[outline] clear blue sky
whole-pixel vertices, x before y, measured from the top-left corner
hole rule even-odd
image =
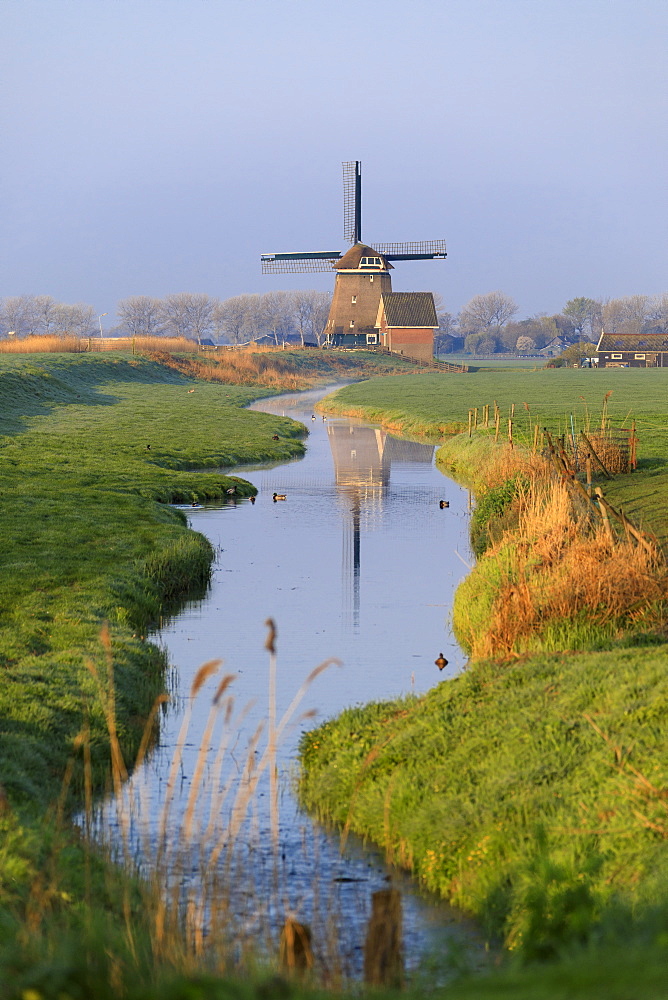
[[[573,296],[609,297],[667,291],[668,7],[666,0],[280,0],[0,0],[0,296],[44,292],[66,302],[84,301],[112,314],[117,301],[129,295],[197,291],[221,297],[288,287],[332,288],[330,275],[261,276],[259,254],[271,250],[342,249],[341,160],[360,159],[363,165],[363,238],[371,242],[446,238],[448,261],[398,264],[392,278],[396,290],[437,290],[455,312],[473,295],[499,288],[516,298],[521,316],[558,310]]]

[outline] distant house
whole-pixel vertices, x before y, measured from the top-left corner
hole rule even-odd
[[[557,336],[536,353],[546,357],[553,357],[559,355],[568,346],[565,340],[561,336]]]
[[[438,324],[433,296],[431,292],[383,292],[378,309],[376,327],[379,332],[381,345],[390,351],[423,361],[432,361],[434,352],[434,334]]]
[[[596,354],[591,360],[600,367],[668,367],[668,330],[656,327],[639,334],[612,334],[602,333],[597,346]]]

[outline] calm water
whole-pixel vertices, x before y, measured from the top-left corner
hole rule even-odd
[[[192,720],[173,787],[174,805],[169,823],[181,824],[197,767],[199,749],[219,675],[209,680],[193,705],[188,696],[193,677],[203,662],[223,658],[222,673],[233,673],[234,710],[245,717],[231,725],[233,744],[226,759],[231,762],[233,788],[239,784],[251,735],[268,717],[268,655],[264,647],[267,617],[277,625],[277,706],[279,719],[311,670],[325,659],[336,658],[341,665],[329,667],[308,689],[297,713],[316,712],[318,722],[352,705],[428,690],[442,678],[433,662],[441,651],[450,662],[442,676],[458,673],[465,660],[450,631],[448,620],[454,590],[472,561],[468,539],[469,495],[434,468],[434,446],[398,439],[375,427],[344,419],[312,419],[314,402],[326,393],[322,391],[261,401],[253,407],[303,421],[309,432],[305,458],[275,467],[257,466],[233,470],[259,487],[257,502],[239,501],[187,509],[190,526],[208,537],[218,553],[206,598],[187,605],[153,637],[167,650],[172,670],[172,701],[161,724],[160,745],[130,784],[139,789],[149,843],[155,843],[174,750],[185,712],[192,711]],[[291,789],[299,734],[315,722],[301,718],[286,732],[279,750],[279,839],[281,907],[269,893],[266,882],[278,876],[270,833],[268,782],[259,783],[243,832],[245,856],[255,883],[252,906],[234,905],[239,918],[250,928],[264,916],[278,920],[286,908],[316,925],[327,916],[338,923],[346,967],[352,975],[359,975],[364,928],[372,892],[391,882],[404,890],[404,931],[408,966],[417,967],[428,950],[443,952],[453,939],[472,941],[476,935],[450,908],[418,892],[408,878],[386,868],[378,854],[351,839],[342,854],[338,837],[314,826],[297,808]],[[215,773],[215,735],[204,767],[209,778]],[[184,881],[197,885],[196,860]],[[253,760],[259,760],[267,738],[263,732]],[[286,493],[286,501],[272,502],[273,492]],[[439,499],[449,500],[449,510],[439,509]],[[215,802],[210,812],[227,808]],[[115,824],[112,807],[106,821]]]

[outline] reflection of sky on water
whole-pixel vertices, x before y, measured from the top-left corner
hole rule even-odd
[[[223,826],[246,761],[248,740],[267,717],[268,670],[264,621],[271,616],[278,626],[278,718],[316,664],[335,656],[342,664],[324,672],[307,691],[297,713],[316,712],[321,720],[348,706],[426,690],[441,679],[433,661],[442,650],[455,673],[465,662],[447,624],[452,595],[469,562],[467,493],[434,469],[433,446],[400,440],[379,429],[343,419],[312,420],[310,405],[322,392],[294,398],[265,400],[253,407],[301,419],[310,432],[305,458],[276,467],[235,469],[259,488],[257,503],[233,502],[187,510],[192,527],[206,534],[217,550],[211,585],[204,600],[189,604],[156,635],[173,664],[173,700],[161,726],[160,745],[129,786],[142,792],[139,811],[152,857],[172,759],[192,680],[202,662],[223,658],[222,673],[209,681],[192,707],[192,720],[176,775],[171,823],[179,830],[197,768],[198,751],[209,715],[213,691],[223,673],[232,673],[235,717],[245,708],[244,720],[231,724],[231,742],[226,758],[234,784],[224,805],[213,804]],[[314,722],[304,719],[289,726],[278,753],[281,771],[279,871],[283,903],[313,923],[335,913],[349,939],[344,947],[352,968],[359,973],[360,943],[372,891],[386,886],[388,873],[377,854],[351,841],[342,858],[337,838],[316,827],[298,809],[290,788],[299,733]],[[244,865],[257,883],[249,913],[242,897],[234,902],[236,918],[250,927],[259,919],[257,900],[268,898],[267,874],[275,875],[276,860],[269,835],[269,788],[264,779],[258,785],[244,827]],[[435,927],[460,937],[463,932],[448,908],[417,895],[411,883],[393,873],[404,889],[404,917],[407,952],[415,961]],[[215,778],[217,735],[206,758],[205,777]],[[186,886],[198,878],[195,858],[181,878]],[[200,822],[208,823],[207,795],[202,796]],[[259,761],[267,741],[263,731],[253,760]],[[288,494],[285,502],[272,502],[273,491]],[[447,495],[450,510],[440,511],[438,501]]]

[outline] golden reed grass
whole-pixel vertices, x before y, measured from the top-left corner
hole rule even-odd
[[[0,353],[38,353],[42,352],[55,353],[80,353],[87,350],[88,341],[74,336],[32,336],[19,339],[12,338],[0,340]]]
[[[238,744],[250,704],[237,713],[230,689],[235,677],[229,673],[218,678],[194,757],[187,758],[196,699],[208,697],[208,687],[220,672],[222,660],[206,662],[196,673],[187,696],[159,807],[150,801],[143,765],[155,736],[157,714],[169,696],[159,695],[147,719],[134,768],[125,767],[116,721],[116,702],[111,641],[107,627],[101,632],[102,662],[87,662],[106,721],[110,744],[111,802],[95,810],[90,763],[90,728],[85,724],[76,742],[75,752],[84,756],[85,810],[83,825],[87,840],[105,843],[112,858],[128,874],[123,900],[127,944],[133,951],[136,945],[131,900],[139,890],[156,968],[166,964],[190,974],[205,969],[220,973],[241,972],[277,961],[283,925],[277,915],[283,912],[286,921],[295,919],[288,901],[287,882],[281,882],[281,850],[279,839],[278,748],[289,730],[315,713],[297,713],[301,702],[315,679],[338,660],[327,660],[310,672],[279,719],[276,712],[277,669],[275,624],[268,619],[269,687],[268,716],[255,727],[240,757]],[[343,980],[344,969],[336,934],[325,923],[318,933],[319,968],[330,982]],[[253,814],[259,811],[262,780],[268,775],[270,792],[268,852],[253,846]],[[263,871],[260,885],[256,855],[273,857],[271,878]],[[74,759],[65,777],[58,809],[62,820]],[[181,787],[186,770],[191,774],[187,794]]]
[[[662,557],[626,539],[614,539],[575,504],[566,484],[546,477],[538,477],[518,496],[519,524],[486,553],[485,558],[496,559],[504,567],[487,627],[471,635],[472,653],[477,657],[517,654],[532,648],[532,643],[553,624],[562,624],[568,636],[568,624],[576,620],[599,628],[609,626],[663,629],[662,608],[668,594],[668,582]]]
[[[307,378],[295,374],[293,365],[280,357],[279,352],[264,351],[258,354],[254,351],[243,349],[207,356],[207,360],[180,356],[154,349],[148,352],[142,352],[149,358],[189,376],[213,382],[221,382],[227,384],[253,384],[293,391],[306,388],[311,384]]]

